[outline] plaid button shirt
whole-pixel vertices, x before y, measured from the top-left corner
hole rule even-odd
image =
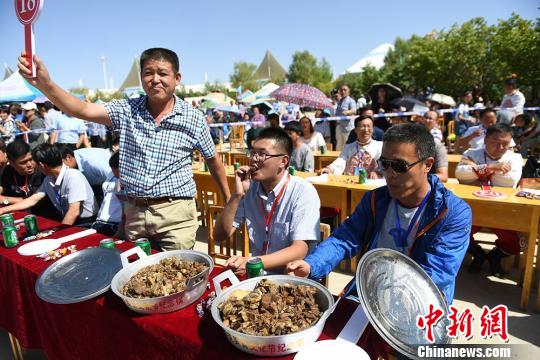
[[[157,198],[169,196],[178,197],[194,197],[196,189],[191,168],[193,150],[198,149],[206,159],[215,156],[215,148],[206,122],[203,113],[195,109],[191,105],[175,96],[175,104],[172,112],[166,115],[158,126],[146,108],[147,96],[142,96],[136,99],[115,100],[105,105],[107,111],[114,128],[120,130],[120,164],[121,182],[128,196]]]

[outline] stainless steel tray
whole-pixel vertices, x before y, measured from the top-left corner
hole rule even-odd
[[[360,301],[371,323],[378,333],[396,350],[411,358],[418,359],[417,347],[421,345],[428,345],[425,335],[425,329],[417,328],[417,317],[428,314],[430,304],[444,311],[444,315],[433,329],[436,344],[449,344],[451,339],[447,336],[446,327],[449,323],[446,317],[448,310],[446,299],[426,272],[412,259],[395,250],[381,248],[369,251],[362,257],[357,268],[356,279]]]
[[[50,266],[41,274],[36,283],[35,289],[37,294],[41,299],[50,303],[59,304],[65,304],[81,302],[99,295],[107,291],[115,274],[122,268],[120,257],[120,251],[115,249],[93,248],[88,248],[66,256],[57,261]]]

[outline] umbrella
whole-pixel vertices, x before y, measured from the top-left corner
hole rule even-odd
[[[369,88],[368,93],[372,100],[372,101],[376,101],[378,98],[378,92],[379,88],[384,88],[386,92],[386,101],[391,101],[394,99],[402,97],[402,90],[397,87],[396,86],[389,83],[375,83]]]
[[[421,102],[421,101],[411,97],[404,97],[402,98],[398,98],[391,101],[391,105],[398,107],[405,107],[407,111],[418,112],[425,112],[429,110],[429,109],[425,103]]]
[[[250,104],[250,107],[257,106],[261,109],[261,112],[265,106],[266,107],[268,112],[269,111],[274,109],[273,106],[271,106],[273,105],[266,101],[259,100]]]
[[[279,86],[273,83],[269,83],[265,85],[260,89],[254,93],[256,99],[263,99],[261,98],[267,99],[271,98],[270,93],[279,88]]]
[[[218,107],[220,104],[212,100],[205,100],[200,106],[201,109],[212,109]]]
[[[252,91],[248,90],[245,90],[241,95],[237,96],[237,100],[241,102],[251,102],[246,100],[249,98],[253,98],[254,97],[254,93]]]
[[[277,100],[292,103],[300,106],[320,109],[331,108],[332,104],[323,92],[316,88],[305,84],[294,84],[290,83],[284,85],[273,91],[269,95]]]
[[[239,114],[242,112],[236,107],[222,105],[218,105],[220,106],[215,107],[215,110],[223,112],[229,112],[237,114]]]
[[[439,104],[453,107],[456,106],[454,99],[450,96],[442,94],[434,93],[428,97],[428,100],[439,103]]]
[[[234,103],[234,100],[228,96],[222,93],[216,93],[218,92],[214,93],[210,93],[204,96],[205,101],[206,100],[210,100],[218,104],[229,105],[232,100]]]

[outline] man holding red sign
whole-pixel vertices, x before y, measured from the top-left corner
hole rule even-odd
[[[120,130],[120,178],[128,199],[124,210],[126,218],[125,232],[130,240],[145,237],[150,239],[153,247],[163,250],[188,249],[193,247],[198,226],[196,206],[194,201],[195,187],[191,170],[191,156],[194,149],[199,149],[206,159],[208,167],[225,199],[230,197],[225,171],[222,163],[216,152],[203,113],[174,95],[175,88],[181,81],[178,56],[171,49],[153,48],[144,51],[140,56],[141,82],[146,95],[133,99],[115,100],[105,105],[88,103],[76,98],[53,82],[43,62],[35,55],[36,76],[32,77],[29,63],[24,52],[19,58],[19,71],[24,78],[44,93],[61,111],[74,117],[91,121]]]
[[[490,186],[515,187],[520,179],[522,172],[522,159],[520,154],[512,151],[512,128],[505,124],[497,124],[487,129],[484,141],[484,147],[465,151],[456,169],[456,177],[460,183],[470,184],[475,183]],[[481,228],[473,226],[471,230],[471,244],[468,250],[473,256],[473,261],[467,270],[473,273],[479,272],[486,257],[490,265],[492,274],[501,277],[504,273],[501,264],[501,259],[511,254],[517,254],[524,249],[526,243],[520,240],[517,232],[500,229],[489,229],[497,235],[496,247],[486,255],[480,245],[475,242],[472,235]]]

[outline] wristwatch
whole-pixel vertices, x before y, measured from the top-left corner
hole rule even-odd
[[[2,203],[2,205],[6,206],[9,205],[9,200],[8,198],[4,196]]]

